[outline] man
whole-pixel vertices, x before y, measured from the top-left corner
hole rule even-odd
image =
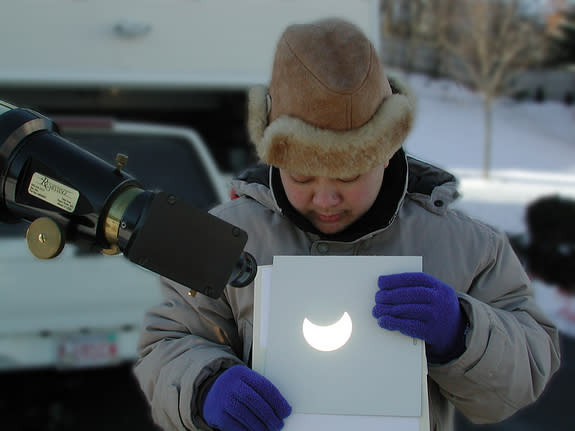
[[[215,208],[212,213],[248,231],[249,240],[245,249],[262,265],[272,264],[273,255],[422,255],[424,272],[381,276],[372,312],[379,326],[425,340],[429,372],[430,429],[451,430],[454,406],[474,422],[500,421],[535,400],[559,365],[557,331],[535,304],[528,279],[504,235],[449,208],[449,203],[457,197],[453,176],[407,156],[401,147],[413,123],[415,103],[407,88],[397,80],[388,79],[372,44],[354,25],[337,18],[288,27],[278,42],[269,88],[257,87],[250,91],[248,129],[262,163],[232,184],[239,198]],[[141,341],[141,357],[134,371],[151,405],[153,417],[165,429],[279,430],[292,409],[274,384],[249,368],[252,342],[253,288],[228,288],[218,301],[202,295],[187,296],[187,288],[168,281],[163,286],[166,302],[148,313]],[[373,286],[352,286],[360,294],[372,295]]]

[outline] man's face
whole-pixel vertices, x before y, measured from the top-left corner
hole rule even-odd
[[[376,167],[364,174],[349,178],[332,178],[297,175],[280,169],[280,176],[289,202],[321,232],[327,234],[337,233],[345,229],[367,212],[376,199],[382,184],[384,172],[387,164]]]

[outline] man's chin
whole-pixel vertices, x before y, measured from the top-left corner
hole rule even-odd
[[[341,212],[336,215],[323,217],[315,213],[309,213],[307,216],[308,220],[312,223],[315,228],[322,233],[327,235],[331,235],[339,233],[347,229],[353,221],[349,213],[345,212]]]
[[[324,234],[329,235],[336,234],[341,232],[346,229],[348,225],[347,224],[337,223],[330,224],[328,223],[315,223],[314,225],[318,230]]]

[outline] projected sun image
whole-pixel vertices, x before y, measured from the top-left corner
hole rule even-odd
[[[304,338],[311,347],[319,351],[328,352],[338,350],[346,344],[350,338],[352,333],[352,320],[348,313],[345,311],[341,318],[336,322],[332,324],[323,326],[315,324],[307,318],[304,318],[302,329]]]

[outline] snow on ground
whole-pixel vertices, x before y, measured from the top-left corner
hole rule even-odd
[[[525,207],[529,202],[544,195],[557,194],[575,198],[575,107],[556,102],[537,103],[533,102],[518,103],[508,99],[499,100],[494,104],[491,168],[489,179],[483,178],[484,121],[482,104],[479,96],[452,82],[434,80],[418,75],[405,76],[417,97],[418,110],[414,128],[405,145],[406,150],[412,155],[448,170],[457,176],[462,196],[457,205],[468,213],[508,232],[520,232],[525,230],[523,218]]]

